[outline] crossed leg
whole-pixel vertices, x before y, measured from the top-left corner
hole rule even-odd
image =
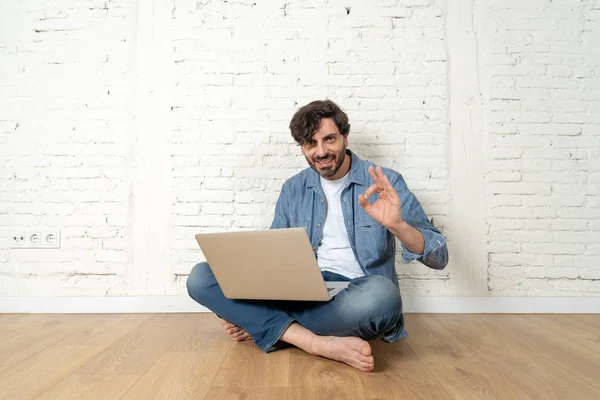
[[[374,361],[368,341],[388,332],[396,326],[401,316],[402,305],[399,290],[390,280],[376,275],[362,277],[351,281],[348,287],[329,302],[283,302],[249,301],[227,299],[223,294],[207,263],[200,263],[193,268],[187,282],[188,292],[193,299],[217,314],[222,320],[222,324],[227,333],[236,341],[253,339],[257,346],[268,352],[276,350],[278,342],[286,342],[314,355],[325,357],[346,363],[364,371],[371,371],[374,366]]]

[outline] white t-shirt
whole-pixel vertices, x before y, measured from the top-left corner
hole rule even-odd
[[[323,271],[333,272],[353,279],[364,275],[355,257],[349,242],[347,231],[344,221],[341,204],[341,196],[342,190],[346,187],[350,174],[346,174],[343,178],[333,181],[328,180],[321,178],[321,182],[327,201],[328,206],[326,220],[323,229],[323,234],[321,243],[317,251],[317,259],[319,267]]]

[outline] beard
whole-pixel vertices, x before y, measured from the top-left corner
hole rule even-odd
[[[344,161],[346,156],[345,149],[343,149],[338,153],[328,153],[323,157],[314,157],[311,159],[305,157],[309,165],[322,177],[327,179],[335,176],[341,167]],[[324,165],[319,164],[320,161],[326,161],[328,164]]]

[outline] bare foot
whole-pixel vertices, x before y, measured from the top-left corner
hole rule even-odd
[[[369,343],[364,340],[356,337],[314,336],[311,348],[311,354],[317,355],[346,363],[363,371],[368,372],[373,370],[374,366],[374,360]]]
[[[227,333],[233,340],[238,341],[244,341],[252,339],[250,335],[245,331],[239,327],[229,322],[219,318],[221,324]]]

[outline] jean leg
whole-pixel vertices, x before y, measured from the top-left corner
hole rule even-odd
[[[354,336],[369,340],[385,335],[393,331],[403,328],[402,309],[402,302],[399,290],[389,279],[378,275],[369,275],[352,280],[347,289],[341,292],[327,303],[317,303],[311,302],[310,306],[300,307],[290,310],[289,314],[296,318],[299,324],[318,335],[343,336]]]
[[[352,279],[342,275],[340,275],[336,273],[328,271],[321,271],[322,278],[326,281],[332,281],[336,282],[343,281],[351,281]]]
[[[285,330],[296,319],[281,309],[277,302],[250,300],[239,300],[229,299],[225,297],[208,263],[204,262],[194,266],[186,282],[188,293],[193,300],[206,307],[222,318],[240,327],[250,334],[257,346],[267,352],[275,350],[274,346]]]

